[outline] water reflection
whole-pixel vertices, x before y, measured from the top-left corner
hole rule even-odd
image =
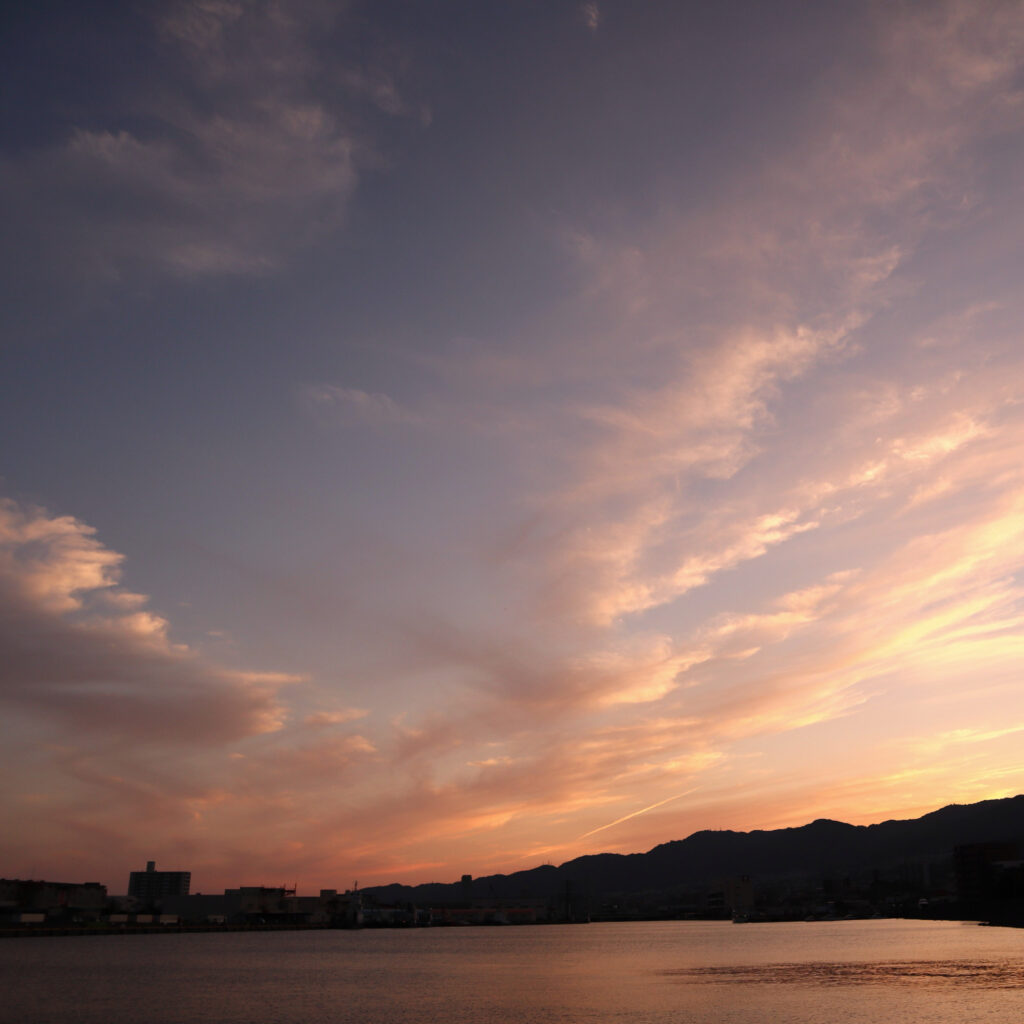
[[[686,967],[656,972],[664,976],[692,982],[721,983],[726,981],[781,985],[802,984],[820,985],[909,984],[972,986],[980,988],[1024,988],[1024,966],[1017,960],[993,961],[969,960],[945,961],[915,961],[897,960],[866,962],[813,962]]]
[[[857,921],[733,926],[727,922],[642,922],[605,925],[159,935],[15,939],[0,944],[0,1019],[26,1024],[388,1024],[765,1024],[997,1024],[1024,1021],[1024,931],[925,922]]]

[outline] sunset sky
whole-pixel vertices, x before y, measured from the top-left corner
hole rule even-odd
[[[829,817],[861,824],[1024,791],[1024,13],[1020,2],[480,2],[201,0],[88,4],[42,0],[4,7],[0,37],[2,260],[0,271],[0,876],[102,881],[117,893],[145,862],[193,872],[193,889],[298,882],[300,891],[508,872],[598,851],[637,852],[702,828],[769,829]]]

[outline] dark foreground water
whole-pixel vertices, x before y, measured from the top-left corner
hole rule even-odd
[[[348,1024],[552,1024],[558,1022],[657,1024],[947,1024],[1024,1022],[1024,931],[940,922],[856,921],[852,922],[736,925],[714,922],[675,922],[407,930],[186,934],[0,940],[0,1019],[21,1024],[142,1024]]]

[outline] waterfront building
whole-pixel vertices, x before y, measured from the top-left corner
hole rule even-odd
[[[98,883],[65,883],[40,880],[0,879],[0,919],[7,923],[34,923],[96,920],[104,913],[107,900],[106,887]]]
[[[141,903],[149,904],[159,902],[167,897],[188,895],[191,881],[191,871],[156,871],[155,861],[149,861],[145,871],[134,871],[130,873],[128,895]]]

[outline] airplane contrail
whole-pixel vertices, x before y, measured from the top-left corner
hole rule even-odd
[[[643,814],[678,799],[697,791],[701,787],[694,787],[692,788],[664,799],[648,806],[633,812],[602,826],[596,828],[578,837],[578,840],[588,837]]]

